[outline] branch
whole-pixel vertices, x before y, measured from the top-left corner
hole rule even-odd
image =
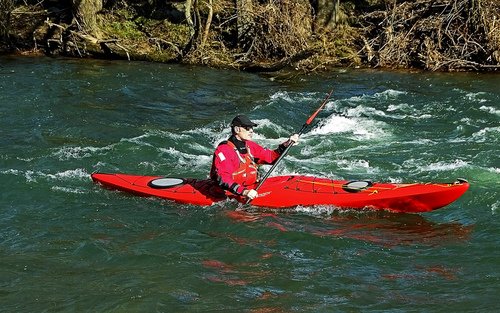
[[[208,37],[213,15],[213,11],[212,0],[208,0],[208,4],[207,5],[209,9],[209,10],[206,23],[205,26],[204,32],[202,37],[201,46],[202,47],[204,46]]]
[[[263,64],[251,63],[247,65],[243,65],[241,69],[251,72],[275,72],[280,70],[291,64],[308,58],[316,53],[317,53],[317,49],[307,49],[309,50],[304,50],[289,57],[273,63],[269,64]]]
[[[178,55],[182,56],[182,51],[173,43],[169,41],[167,41],[163,39],[155,37],[152,37],[148,39],[151,40],[155,42],[156,43],[161,43],[167,45],[168,45],[174,49]],[[160,47],[159,47],[160,49],[162,48]]]

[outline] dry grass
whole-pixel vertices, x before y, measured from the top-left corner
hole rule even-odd
[[[362,53],[365,59],[374,66],[389,67],[422,67],[429,70],[447,70],[482,69],[496,67],[498,63],[499,40],[498,27],[490,22],[496,18],[491,14],[499,14],[497,10],[492,10],[489,1],[473,0],[418,0],[394,4],[382,12],[372,12],[363,18],[369,23],[365,28],[365,33]]]

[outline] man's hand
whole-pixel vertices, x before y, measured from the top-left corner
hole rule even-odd
[[[289,137],[288,142],[287,140],[284,144],[285,147],[287,147],[291,145],[296,145],[298,143],[299,139],[299,135],[297,134],[293,134],[293,135]]]
[[[248,199],[253,199],[257,197],[258,196],[258,192],[256,190],[252,189],[245,189],[243,192],[243,196],[250,198]]]
[[[293,142],[294,145],[298,143],[299,139],[299,135],[297,134],[292,134],[294,135],[290,136],[289,141]]]

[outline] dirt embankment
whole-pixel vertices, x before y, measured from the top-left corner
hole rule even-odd
[[[3,0],[0,4],[0,51],[7,53],[39,54],[200,64],[219,67],[229,67],[251,71],[275,71],[288,66],[303,71],[323,70],[336,66],[360,66],[398,68],[416,68],[429,70],[452,71],[464,70],[495,71],[500,69],[500,2],[495,0],[364,0],[338,1],[314,0],[228,0],[184,1],[72,0],[58,1],[52,0],[32,1]]]

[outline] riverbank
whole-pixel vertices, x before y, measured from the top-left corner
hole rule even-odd
[[[415,68],[433,71],[496,71],[500,68],[500,4],[492,0],[388,1],[380,0],[335,2],[305,0],[255,3],[249,0],[207,2],[177,1],[117,1],[83,0],[78,2],[52,1],[26,1],[17,6],[12,0],[2,2],[0,21],[1,53],[36,54],[93,58],[140,60],[158,62],[197,64],[250,71],[273,72],[287,67],[306,72],[327,70],[333,67]]]

